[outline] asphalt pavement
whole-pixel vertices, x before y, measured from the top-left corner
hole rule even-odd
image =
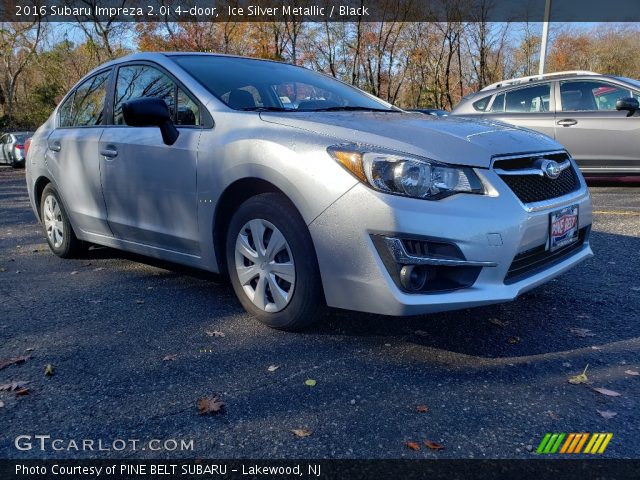
[[[62,260],[51,254],[29,204],[22,171],[0,166],[0,361],[30,355],[24,362],[0,368],[0,386],[13,381],[27,382],[25,395],[0,390],[0,458],[531,458],[546,432],[613,432],[605,457],[639,458],[640,438],[640,186],[629,184],[592,187],[595,216],[591,241],[596,257],[512,303],[412,318],[394,318],[332,310],[321,324],[298,334],[275,331],[261,325],[243,312],[229,285],[216,276],[104,248],[91,249],[82,259]],[[226,404],[221,414],[198,415],[197,400],[215,394]],[[588,384],[573,385],[567,381],[587,367]],[[34,435],[50,435],[43,451]],[[140,442],[119,452],[119,440]],[[426,439],[445,447],[434,451],[423,445]],[[93,450],[81,447],[83,440],[94,440]],[[406,447],[411,440],[421,445],[419,452]],[[53,375],[44,375],[47,364],[53,366]]]

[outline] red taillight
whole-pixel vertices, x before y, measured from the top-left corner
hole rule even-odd
[[[24,151],[25,158],[28,152],[31,142],[32,139],[31,138],[27,138],[23,146],[24,150]]]
[[[24,145],[20,144],[16,144],[15,147],[17,149],[22,150],[26,147]]]

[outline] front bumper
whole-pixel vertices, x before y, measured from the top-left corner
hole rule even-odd
[[[521,294],[552,279],[593,255],[589,242],[588,232],[592,221],[591,200],[584,181],[580,178],[581,188],[572,195],[549,201],[548,205],[528,209],[492,170],[479,170],[492,187],[488,195],[461,194],[438,201],[426,201],[379,193],[361,184],[355,186],[312,222],[309,226],[318,258],[326,300],[329,306],[372,313],[400,316],[413,315],[478,306],[513,300]],[[375,238],[426,238],[456,245],[466,261],[477,262],[480,270],[470,286],[449,290],[421,293],[408,293],[399,287],[383,257]],[[579,228],[586,232],[582,245],[561,258],[512,281],[504,281],[516,255],[546,244],[548,237],[550,212],[571,204],[579,204]]]

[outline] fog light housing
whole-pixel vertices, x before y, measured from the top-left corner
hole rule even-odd
[[[428,272],[426,268],[414,265],[405,265],[400,270],[400,282],[405,289],[416,292],[421,291],[424,287],[428,278]]]

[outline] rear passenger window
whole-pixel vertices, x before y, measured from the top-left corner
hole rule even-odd
[[[104,113],[104,107],[110,70],[94,76],[82,83],[60,108],[59,121],[60,127],[93,126],[102,124]]]
[[[509,91],[504,94],[504,110],[494,110],[492,107],[492,111],[503,111],[507,113],[536,113],[549,112],[550,106],[550,84],[543,84]]]
[[[504,104],[505,94],[501,94],[497,96],[496,96],[492,104],[490,111],[493,112],[504,112]]]

